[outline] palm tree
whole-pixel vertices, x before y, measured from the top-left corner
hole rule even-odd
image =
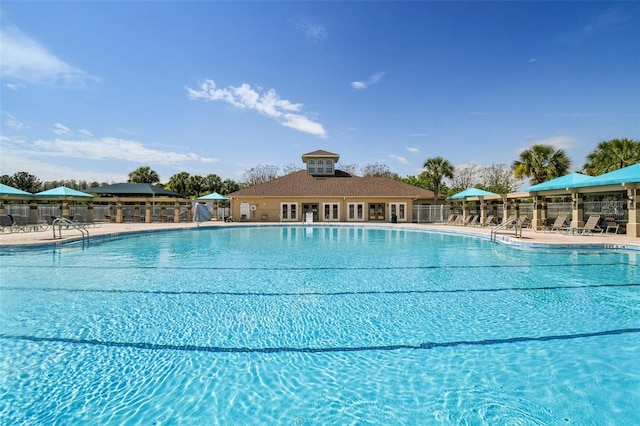
[[[587,161],[583,168],[586,173],[590,175],[595,176],[617,170],[621,168],[635,164],[640,163],[640,141],[636,141],[624,138],[622,139],[615,139],[599,143],[596,149],[587,155]]]
[[[512,167],[514,175],[518,180],[527,177],[531,179],[531,183],[535,185],[567,174],[571,165],[571,161],[563,149],[556,150],[550,145],[538,144],[520,153],[520,159],[513,162]]]
[[[433,157],[426,160],[423,165],[425,169],[424,174],[431,179],[434,189],[434,194],[435,196],[434,201],[436,204],[439,195],[440,185],[442,182],[443,178],[453,178],[454,166],[447,160],[441,157]]]
[[[222,180],[218,175],[214,174],[209,174],[204,177],[203,190],[207,191],[210,193],[216,192],[220,192],[222,184]]]
[[[147,166],[142,166],[128,174],[130,183],[145,183],[154,184],[160,182],[159,174]]]
[[[184,195],[188,195],[189,183],[189,178],[190,176],[188,172],[181,172],[172,176],[166,186],[171,190],[177,193]]]
[[[188,180],[189,189],[190,191],[189,195],[192,195],[196,197],[196,198],[200,196],[205,182],[203,177],[199,175],[191,175]]]

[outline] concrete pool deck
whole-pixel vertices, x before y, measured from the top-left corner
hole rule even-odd
[[[516,238],[513,231],[500,231],[496,237],[503,243],[535,247],[542,246],[566,246],[604,248],[615,248],[640,250],[640,239],[628,237],[621,234],[606,233],[581,236],[555,232],[536,232],[530,229],[524,229],[521,238]],[[119,224],[105,223],[97,227],[92,226],[87,228],[90,238],[101,236],[116,236],[127,233],[135,233],[182,229],[186,230],[197,228],[251,226],[304,226],[301,222],[279,224],[273,223],[233,222],[210,221],[198,224],[185,222],[181,223],[123,223]],[[83,239],[79,229],[62,229],[62,238],[53,239],[53,231],[50,227],[47,231],[0,233],[0,249],[19,247],[58,245]],[[490,237],[492,229],[466,226],[456,226],[441,224],[392,223],[352,222],[336,222],[328,223],[318,222],[313,225],[354,226],[365,226],[404,229],[428,230],[479,236],[486,238]]]

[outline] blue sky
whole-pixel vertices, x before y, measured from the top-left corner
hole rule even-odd
[[[122,182],[138,166],[151,166],[164,182],[180,171],[203,175],[210,173],[240,181],[245,170],[258,165],[301,164],[300,155],[320,148],[340,154],[340,163],[358,166],[380,162],[402,176],[419,174],[426,158],[440,155],[456,165],[512,164],[521,151],[539,142],[567,150],[576,171],[599,142],[616,138],[640,139],[640,2],[420,2],[217,2],[213,1],[77,2],[39,2],[5,1],[0,5],[1,101],[0,175],[26,170],[44,180],[69,179]]]

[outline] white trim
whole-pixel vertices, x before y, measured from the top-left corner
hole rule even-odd
[[[328,202],[326,203],[322,203],[322,205],[321,212],[322,216],[321,220],[328,221],[340,221],[340,207],[341,207],[339,202]],[[334,207],[337,206],[337,217],[333,217]],[[327,215],[326,216],[325,211],[326,207],[329,207],[329,214]]]
[[[282,202],[280,205],[280,215],[282,222],[289,222],[298,221],[299,207],[298,203],[293,203]],[[285,204],[287,206],[286,215],[285,214],[284,208]],[[292,212],[296,214],[292,215]]]
[[[347,221],[360,221],[364,222],[365,221],[366,213],[366,206],[364,202],[349,202],[351,203],[347,203]],[[354,205],[354,217],[350,217],[350,207]],[[357,216],[357,211],[359,205],[361,208],[361,216],[359,219]]]

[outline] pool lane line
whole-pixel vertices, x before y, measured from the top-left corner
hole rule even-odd
[[[65,269],[79,270],[83,269],[94,270],[107,270],[112,272],[116,270],[170,270],[209,271],[292,271],[335,270],[339,271],[344,270],[348,271],[353,270],[358,271],[365,270],[416,270],[439,269],[464,269],[501,268],[509,269],[512,268],[525,268],[530,269],[535,268],[566,267],[591,267],[614,266],[637,266],[628,262],[614,262],[610,263],[559,264],[523,265],[431,265],[409,266],[391,266],[335,267],[331,266],[297,267],[286,266],[252,267],[199,266],[195,267],[173,266],[117,266],[85,265],[77,266],[55,265],[14,265],[10,268],[19,269]]]
[[[459,293],[521,291],[542,291],[588,289],[624,287],[639,287],[640,283],[630,283],[614,284],[589,284],[570,286],[513,287],[478,289],[420,290],[378,290],[356,291],[322,292],[242,292],[220,291],[188,290],[183,291],[173,290],[146,290],[124,289],[82,289],[51,287],[42,287],[38,288],[28,287],[0,287],[0,291],[30,291],[80,293],[134,294],[171,295],[191,295],[224,296],[280,297],[329,296],[372,295],[386,295],[448,293]]]
[[[0,339],[16,341],[24,341],[38,343],[52,343],[95,346],[149,350],[224,353],[330,353],[376,351],[415,350],[428,350],[442,348],[452,348],[464,346],[487,346],[522,343],[557,341],[640,333],[640,328],[625,328],[604,331],[585,333],[531,337],[519,337],[470,341],[434,342],[426,342],[416,345],[389,345],[345,347],[329,347],[325,348],[309,347],[298,348],[294,347],[272,347],[260,348],[238,347],[225,347],[190,345],[180,345],[134,342],[103,341],[95,339],[82,339],[55,337],[44,337],[21,335],[0,334]]]

